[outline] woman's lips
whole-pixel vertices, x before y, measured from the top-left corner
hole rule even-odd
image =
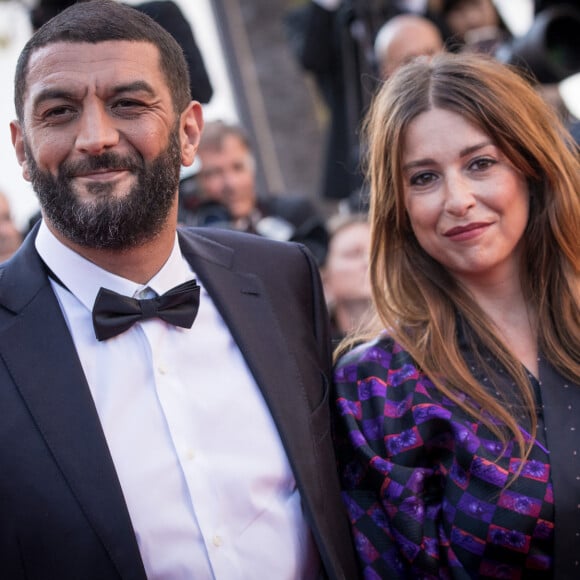
[[[443,235],[455,241],[462,241],[471,239],[477,236],[490,226],[490,224],[486,222],[476,222],[461,226],[457,226],[448,230]]]

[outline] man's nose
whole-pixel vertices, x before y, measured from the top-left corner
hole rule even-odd
[[[114,124],[114,121],[108,113],[105,107],[96,103],[84,107],[79,121],[77,138],[76,139],[76,146],[78,150],[91,155],[96,155],[117,144],[119,140],[119,134]]]

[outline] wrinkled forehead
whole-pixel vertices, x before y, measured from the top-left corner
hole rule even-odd
[[[40,90],[48,90],[52,87],[60,87],[81,90],[90,88],[105,90],[108,85],[123,82],[135,82],[142,81],[157,87],[167,85],[160,64],[159,51],[155,45],[142,41],[119,41],[115,40],[96,43],[70,42],[60,41],[37,48],[31,53],[25,73],[26,88],[23,100],[30,102]]]

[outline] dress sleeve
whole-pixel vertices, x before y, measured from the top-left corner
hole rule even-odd
[[[443,505],[443,478],[441,472],[442,456],[450,454],[452,447],[447,421],[450,413],[432,399],[433,385],[422,376],[410,357],[391,340],[386,339],[358,347],[340,359],[335,369],[335,439],[344,499],[350,520],[360,565],[365,578],[438,578],[447,565],[449,543],[440,524]]]

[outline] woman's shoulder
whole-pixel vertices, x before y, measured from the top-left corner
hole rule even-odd
[[[335,363],[335,377],[339,380],[348,380],[349,375],[353,378],[368,375],[381,375],[385,373],[390,373],[399,369],[418,369],[409,352],[384,330],[373,339],[356,344],[349,350],[341,355]]]

